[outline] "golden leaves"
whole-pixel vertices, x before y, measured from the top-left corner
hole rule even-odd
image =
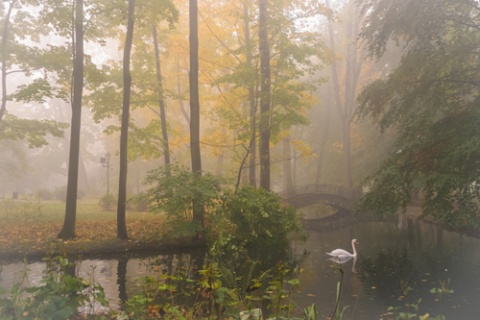
[[[103,217],[95,219],[85,220],[79,218],[76,225],[76,239],[64,242],[57,239],[58,233],[61,229],[62,224],[59,222],[51,223],[48,215],[39,216],[34,220],[27,221],[21,220],[14,220],[2,225],[0,233],[0,258],[4,255],[17,255],[20,257],[33,252],[45,252],[53,249],[70,250],[68,249],[87,251],[92,247],[97,248],[116,239],[117,234],[116,217],[114,213],[102,213]],[[152,242],[158,240],[161,236],[161,232],[164,219],[162,215],[156,215],[148,213],[127,213],[127,230],[132,241],[143,242],[148,241]]]

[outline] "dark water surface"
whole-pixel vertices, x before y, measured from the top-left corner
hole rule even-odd
[[[363,223],[343,228],[318,231],[310,230],[306,246],[311,252],[309,258],[302,264],[304,271],[301,277],[302,291],[297,300],[301,307],[315,303],[320,314],[327,316],[333,311],[336,292],[336,284],[340,279],[340,273],[326,257],[325,252],[338,248],[351,250],[350,239],[358,239],[361,243],[357,246],[358,256],[355,265],[356,272],[352,272],[353,259],[343,265],[344,275],[340,306],[348,306],[345,312],[345,319],[389,319],[384,314],[389,306],[398,307],[404,312],[409,311],[405,304],[418,304],[421,315],[428,313],[433,317],[443,313],[448,319],[480,319],[480,240],[453,232],[446,231],[439,227],[419,222],[413,219],[401,219],[397,224],[382,222]],[[429,292],[435,288],[443,288],[454,293],[436,294]],[[303,245],[297,245],[297,249],[301,249]]]
[[[360,243],[357,247],[358,257],[341,265],[344,272],[340,304],[342,310],[345,306],[344,319],[392,319],[386,314],[388,306],[397,307],[402,311],[408,311],[406,304],[418,304],[420,314],[429,313],[432,317],[442,313],[448,319],[480,319],[480,240],[456,233],[447,231],[435,226],[404,218],[397,223],[378,222],[360,223],[352,226],[339,228],[308,228],[309,237],[306,243],[301,242],[293,244],[294,252],[301,256],[306,249],[308,255],[301,265],[303,271],[300,276],[301,288],[294,298],[298,313],[307,306],[315,304],[321,319],[329,317],[334,310],[337,285],[341,278],[338,265],[328,260],[325,252],[340,248],[351,251],[351,239],[358,239]],[[120,301],[140,291],[138,278],[145,275],[157,275],[163,272],[173,272],[178,269],[194,272],[195,264],[203,258],[194,254],[153,255],[149,257],[95,259],[79,261],[77,267],[79,276],[94,280],[103,286],[112,308],[118,307]],[[3,265],[0,274],[0,287],[9,288],[14,283],[22,280],[24,265],[20,262]],[[40,261],[26,265],[28,278],[23,280],[33,285],[39,283],[45,264]],[[444,287],[445,294],[431,293],[432,289]],[[162,261],[158,267],[155,261]]]

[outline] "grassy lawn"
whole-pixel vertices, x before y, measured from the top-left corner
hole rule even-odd
[[[65,203],[61,201],[41,201],[35,200],[19,201],[6,200],[0,201],[0,259],[2,255],[16,253],[20,256],[37,251],[45,251],[53,246],[57,248],[61,247],[70,248],[68,247],[82,248],[88,251],[88,247],[94,247],[110,245],[116,243],[116,210],[110,211],[103,211],[98,203],[98,200],[79,200],[77,204],[76,240],[65,242],[55,239],[62,228],[65,211]],[[163,221],[162,215],[145,212],[127,211],[127,228],[131,243],[149,244],[159,240],[161,236],[161,228]]]

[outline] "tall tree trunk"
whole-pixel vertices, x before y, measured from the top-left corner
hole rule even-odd
[[[343,119],[345,120],[342,127],[343,137],[343,161],[346,187],[349,193],[353,192],[352,191],[353,186],[351,152],[350,123],[350,119]]]
[[[0,110],[0,123],[2,120],[6,110],[7,98],[7,64],[9,53],[8,46],[8,42],[10,22],[10,18],[14,5],[16,1],[12,1],[5,17],[2,33],[1,45],[0,50],[0,57],[2,65],[1,70],[2,90],[2,94]]]
[[[236,181],[234,193],[237,194],[237,192],[239,188],[242,176],[243,169],[245,165],[247,158],[249,158],[249,153],[250,149],[254,139],[255,141],[255,136],[251,136],[249,146],[246,151],[248,151],[247,152],[243,158],[240,165],[239,170],[237,174],[237,181]]]
[[[249,183],[251,187],[256,187],[256,118],[257,107],[255,93],[255,88],[254,83],[248,83],[248,93],[250,124],[251,137],[251,142],[249,148]],[[245,51],[247,66],[253,69],[252,58],[253,60],[252,47],[250,33],[250,21],[249,4],[243,2],[244,9],[244,13],[243,17],[244,21],[244,32],[246,52]]]
[[[293,163],[292,166],[292,173],[293,187],[295,188],[297,185],[297,180],[298,182],[297,175],[297,171],[298,173],[297,166],[297,160],[298,162],[297,152],[295,148],[294,148],[292,152]]]
[[[347,190],[351,192],[353,184],[352,177],[351,154],[351,147],[350,126],[355,104],[356,80],[355,75],[357,72],[357,50],[355,38],[358,34],[354,34],[354,24],[357,14],[355,9],[357,4],[351,2],[351,16],[355,18],[347,21],[347,40],[348,42],[346,56],[346,68],[344,101],[345,107],[343,123],[343,144],[344,166],[345,177]]]
[[[318,159],[316,177],[315,183],[316,185],[320,184],[320,178],[322,173],[323,165],[325,159],[326,149],[328,138],[330,123],[331,95],[326,93],[327,101],[326,99],[327,110],[327,114],[325,117],[323,124],[323,130],[322,136],[320,142],[318,146]]]
[[[259,44],[260,66],[260,122],[259,126],[260,132],[259,150],[260,166],[260,186],[266,190],[270,190],[270,149],[269,145],[270,139],[270,86],[271,82],[270,75],[270,52],[268,40],[267,12],[268,0],[259,0]]]
[[[351,151],[351,143],[350,130],[351,120],[355,111],[355,96],[358,80],[362,65],[362,57],[358,62],[357,51],[357,43],[356,38],[357,36],[361,18],[358,7],[353,0],[348,4],[351,9],[351,18],[347,24],[346,35],[347,46],[345,54],[346,57],[344,87],[344,97],[342,102],[340,94],[341,93],[336,60],[332,64],[332,82],[333,80],[336,107],[342,124],[343,146],[343,155],[345,183],[345,187],[351,192],[353,187]],[[331,50],[335,53],[335,44],[333,26],[330,20],[328,26],[329,39]],[[330,7],[330,1],[326,0],[326,5]]]
[[[284,181],[284,185],[283,189],[288,193],[289,192],[293,189],[292,164],[291,166],[292,159],[290,137],[286,137],[288,138],[283,139],[283,169]]]
[[[190,92],[190,136],[191,158],[192,172],[196,175],[201,175],[202,168],[200,146],[200,113],[199,90],[199,85],[198,80],[199,75],[198,40],[198,7],[197,0],[189,0],[189,33],[190,55],[190,72],[189,76]],[[203,215],[203,207],[201,203],[195,200],[193,204],[193,219],[203,227],[204,226]]]
[[[215,174],[220,177],[221,176],[223,175],[223,171],[225,159],[225,154],[223,150],[221,151],[220,151],[216,157],[216,165]],[[224,128],[222,128],[221,131],[223,136],[227,136],[227,130]]]
[[[177,64],[177,92],[180,110],[187,124],[191,123],[190,122],[190,116],[187,112],[183,102],[182,86],[182,81],[180,76],[181,72],[180,63],[179,59],[176,60]]]
[[[170,157],[168,137],[165,109],[163,83],[161,71],[161,64],[159,48],[158,44],[157,31],[155,24],[152,27],[152,35],[154,44],[156,67],[156,73],[158,86],[159,104],[159,108],[161,120],[162,134],[164,154],[164,161],[167,168],[170,166]],[[170,175],[169,168],[166,174]]]
[[[72,112],[70,146],[68,172],[66,203],[64,225],[58,237],[65,240],[75,238],[76,208],[77,204],[78,182],[80,142],[81,120],[82,97],[83,91],[84,69],[83,13],[83,0],[76,0],[75,5],[75,10],[74,27],[75,31],[73,87]]]
[[[131,86],[130,60],[133,38],[135,6],[135,0],[128,0],[128,21],[123,60],[123,84],[124,88],[123,93],[122,120],[121,125],[120,148],[120,156],[119,185],[117,212],[117,239],[128,239],[126,224],[126,195],[127,183],[128,161],[128,140],[129,118],[130,108]]]

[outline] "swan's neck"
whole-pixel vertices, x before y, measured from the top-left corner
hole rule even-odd
[[[353,256],[356,257],[357,255],[357,254],[355,246],[355,242],[353,241],[352,240],[352,244]]]

